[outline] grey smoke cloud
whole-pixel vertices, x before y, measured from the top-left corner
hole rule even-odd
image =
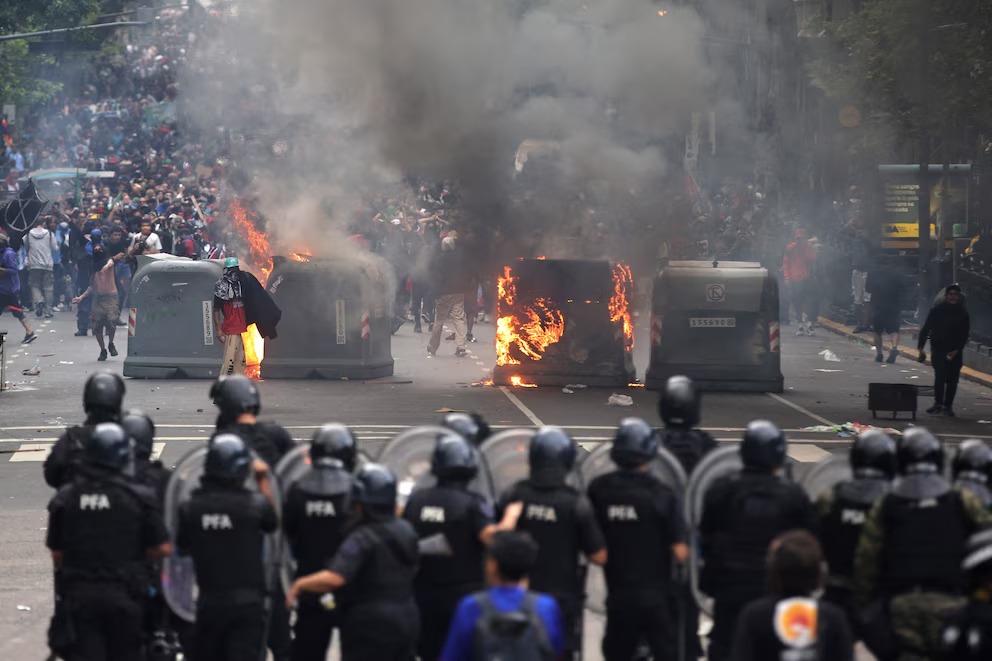
[[[551,236],[589,237],[590,216],[581,207],[601,206],[636,195],[646,199],[677,166],[662,144],[684,133],[691,111],[706,108],[707,90],[713,79],[702,53],[703,25],[689,8],[673,8],[662,18],[647,0],[608,0],[585,7],[569,1],[514,6],[483,0],[248,0],[239,4],[239,23],[200,47],[210,62],[208,75],[186,81],[184,98],[195,120],[206,130],[215,130],[218,123],[252,135],[257,152],[251,160],[259,209],[277,225],[280,239],[290,243],[322,237],[329,249],[343,240],[343,233],[366,188],[387,195],[403,191],[406,172],[459,181],[469,223],[512,237],[545,226],[543,246],[519,246],[541,250]],[[513,163],[517,147],[524,138],[560,142],[555,176],[544,183],[538,203],[516,204]],[[265,150],[274,140],[288,140],[293,148],[281,159]],[[651,222],[652,204],[642,203],[629,208]],[[590,257],[601,246],[584,246]]]

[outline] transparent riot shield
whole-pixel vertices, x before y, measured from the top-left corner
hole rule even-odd
[[[816,502],[820,496],[838,484],[853,479],[853,475],[850,465],[849,458],[845,455],[833,455],[818,462],[804,474],[799,483],[807,493],[812,501]]]
[[[174,543],[177,533],[180,508],[200,485],[207,453],[207,444],[188,452],[177,464],[167,485],[164,506],[164,515],[166,526]],[[162,569],[162,584],[164,598],[173,612],[187,622],[194,622],[198,592],[192,558],[175,554],[163,560]],[[281,533],[277,532],[267,536],[263,550],[270,585],[275,585],[278,576],[283,542]],[[276,476],[272,475],[276,513],[281,512],[281,494]],[[257,490],[257,482],[250,473],[244,486],[252,490]]]
[[[491,436],[481,445],[480,450],[489,469],[494,493],[497,499],[516,483],[529,477],[530,472],[528,454],[530,440],[535,432],[531,429],[520,428],[504,430]],[[567,484],[581,490],[583,482],[577,468],[572,470],[565,479]]]
[[[699,579],[704,559],[700,558],[698,527],[702,519],[705,495],[710,486],[719,479],[739,472],[743,466],[739,453],[739,446],[735,444],[718,448],[706,455],[697,466],[688,480],[684,504],[686,522],[690,532],[689,578],[693,596],[700,609],[708,614],[712,614],[712,599],[699,589]]]
[[[680,500],[685,490],[687,479],[683,469],[677,458],[664,448],[659,448],[657,457],[651,462],[649,470],[654,476],[671,489]],[[611,443],[604,443],[598,447],[583,460],[579,467],[582,482],[588,486],[597,477],[619,470],[610,457]],[[587,596],[586,607],[595,613],[604,613],[607,590],[602,568],[590,564],[587,576],[586,588]]]
[[[311,464],[309,443],[299,445],[282,457],[274,470],[278,483],[282,500],[286,500],[291,487],[309,471]],[[280,578],[283,587],[284,593],[288,591],[296,574],[296,563],[287,540],[284,539],[281,555]],[[364,452],[360,451],[356,454],[355,470],[372,461]]]

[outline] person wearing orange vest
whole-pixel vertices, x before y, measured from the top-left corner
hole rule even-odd
[[[783,259],[782,269],[787,288],[787,294],[799,321],[799,327],[796,332],[797,336],[815,334],[812,325],[813,320],[809,318],[810,303],[812,298],[809,289],[810,280],[813,274],[816,260],[816,254],[814,246],[808,241],[806,231],[801,228],[797,228],[794,235],[795,240],[786,247]]]

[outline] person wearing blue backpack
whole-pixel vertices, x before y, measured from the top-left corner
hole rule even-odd
[[[485,562],[485,573],[489,589],[463,598],[456,609],[440,661],[494,661],[498,659],[512,659],[516,661],[549,661],[562,658],[565,650],[565,639],[560,610],[553,597],[529,591],[527,577],[536,564],[539,546],[527,532],[505,531],[494,534]]]

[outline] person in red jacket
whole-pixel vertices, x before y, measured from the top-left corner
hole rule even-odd
[[[783,274],[787,289],[787,294],[800,324],[795,335],[814,335],[812,324],[813,320],[809,318],[810,304],[812,297],[809,289],[810,281],[813,275],[816,259],[815,247],[808,241],[806,231],[801,228],[797,228],[794,235],[795,240],[786,247],[782,266]]]

